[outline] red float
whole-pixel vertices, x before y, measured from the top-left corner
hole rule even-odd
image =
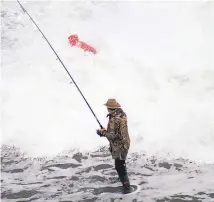
[[[84,51],[88,51],[93,53],[96,54],[97,52],[95,48],[82,41],[79,41],[79,39],[78,35],[75,34],[70,36],[69,35],[68,39],[71,46],[76,46],[84,50]]]

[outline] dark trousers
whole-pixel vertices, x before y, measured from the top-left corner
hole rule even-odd
[[[115,168],[118,174],[120,180],[123,185],[126,184],[130,185],[129,184],[129,181],[126,167],[126,163],[125,160],[123,160],[115,159]]]

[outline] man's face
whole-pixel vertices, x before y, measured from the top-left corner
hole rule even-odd
[[[107,110],[110,114],[110,110],[107,106]]]

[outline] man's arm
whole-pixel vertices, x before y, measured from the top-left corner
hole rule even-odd
[[[111,118],[113,119],[110,119],[109,123],[109,127],[108,130],[104,130],[102,134],[104,134],[102,135],[108,139],[112,140],[119,137],[119,130],[120,124],[119,119],[115,118]]]

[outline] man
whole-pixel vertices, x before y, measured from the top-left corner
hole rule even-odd
[[[107,130],[103,128],[104,129],[101,129],[97,130],[97,134],[102,137],[106,137],[108,140],[110,144],[110,148],[109,149],[112,155],[112,157],[115,161],[115,168],[119,176],[120,181],[123,185],[124,193],[130,193],[130,184],[129,179],[127,173],[126,165],[125,161],[127,156],[130,145],[130,140],[128,132],[127,120],[127,116],[126,115],[121,108],[121,105],[114,99],[108,99],[107,103],[103,105],[107,106],[107,109],[109,113],[107,116],[109,119]]]

